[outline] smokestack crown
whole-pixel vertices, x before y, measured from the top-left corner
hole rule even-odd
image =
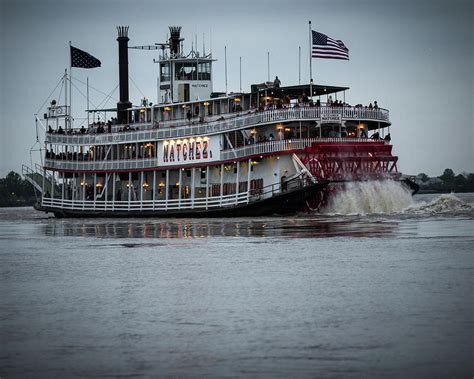
[[[125,39],[125,37],[128,41],[128,34],[129,26],[117,26],[118,35],[118,39]]]
[[[170,38],[169,40],[171,53],[175,55],[178,55],[180,50],[180,41],[183,41],[180,37],[181,26],[169,26],[170,34]]]

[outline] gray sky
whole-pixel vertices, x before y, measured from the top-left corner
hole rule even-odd
[[[205,33],[206,51],[212,46],[213,57],[219,60],[214,63],[214,91],[224,91],[224,45],[228,47],[228,91],[239,91],[239,56],[242,56],[243,90],[249,90],[250,84],[265,81],[267,77],[266,51],[270,51],[270,76],[278,75],[284,85],[298,84],[298,45],[302,48],[302,82],[309,81],[308,36],[308,20],[312,21],[313,29],[344,41],[350,52],[350,61],[313,59],[313,76],[318,84],[347,86],[351,88],[346,94],[346,101],[352,104],[378,101],[379,105],[389,109],[392,123],[391,133],[395,154],[399,156],[399,170],[412,175],[421,172],[438,176],[447,166],[458,172],[474,172],[473,69],[473,2],[468,0],[433,1],[331,0],[262,1],[182,0],[178,1],[18,0],[0,0],[0,80],[0,103],[1,107],[0,132],[0,177],[12,170],[20,172],[22,163],[30,163],[30,148],[35,142],[34,115],[57,83],[69,62],[68,41],[102,60],[102,67],[97,69],[73,69],[73,76],[85,82],[88,76],[92,86],[108,94],[118,83],[118,58],[115,26],[129,25],[130,46],[165,42],[169,25],[182,25],[186,51],[190,46],[197,30],[199,50]],[[131,101],[136,104],[145,94],[155,104],[157,67],[153,62],[157,52],[131,50],[129,54],[130,76],[136,84],[130,83]],[[74,89],[73,106],[75,119],[84,117],[85,101],[80,93]],[[98,105],[105,96],[91,90],[91,101]],[[117,100],[118,90],[112,95]],[[107,104],[113,107],[115,99]]]

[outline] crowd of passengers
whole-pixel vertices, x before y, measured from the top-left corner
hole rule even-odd
[[[322,105],[319,99],[315,102],[303,93],[296,103],[291,103],[289,96],[285,96],[282,100],[275,101],[262,104],[255,108],[248,110],[247,114],[257,113],[266,111],[305,107],[321,107]],[[80,129],[65,129],[61,126],[56,130],[49,125],[48,128],[48,133],[53,134],[81,135],[88,134],[95,134],[112,133],[112,126],[118,124],[118,119],[114,117],[106,122],[99,121],[91,123],[86,129],[83,124]],[[196,107],[196,113],[194,116],[191,111],[187,111],[186,118],[189,124],[194,125],[196,122],[200,124],[209,122],[203,116],[199,115],[199,107]],[[324,106],[335,107],[352,107],[351,105],[341,100],[333,100],[330,95]],[[361,109],[378,110],[378,105],[376,100],[373,105],[371,102],[367,107],[361,104],[354,105],[353,108]],[[127,124],[122,127],[114,130],[119,133],[122,132],[137,131],[141,129],[134,127]],[[240,104],[233,106],[231,110],[231,117],[236,113],[240,113],[242,110]],[[159,129],[159,123],[154,121],[152,129]],[[226,118],[222,116],[213,121],[224,121]]]
[[[66,152],[54,153],[53,149],[46,150],[46,158],[50,159],[72,161],[93,161],[94,159],[92,151],[88,151],[84,153],[76,152]],[[258,135],[260,136],[253,135],[244,139],[245,145],[259,144],[260,143],[269,142],[275,140],[273,133],[268,134],[270,135]],[[131,150],[123,153],[119,160],[128,159],[141,159],[149,156],[146,151],[136,150],[133,144]],[[293,131],[291,130],[287,133],[279,132],[278,139],[281,140],[290,140],[296,137]],[[370,139],[377,140],[383,139],[386,143],[390,143],[391,139],[390,132],[385,137],[381,138],[379,132],[375,132],[370,137]],[[106,156],[105,149],[98,149],[96,152],[96,160],[111,160],[111,158]],[[342,132],[341,135],[335,134],[331,134],[327,137],[338,137],[347,138],[347,132]],[[364,129],[361,133],[360,138],[368,138],[366,131]]]

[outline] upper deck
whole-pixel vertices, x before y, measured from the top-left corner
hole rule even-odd
[[[364,107],[343,106],[339,107],[326,105],[318,106],[297,106],[280,109],[271,109],[260,111],[256,108],[232,113],[209,116],[199,120],[178,119],[158,122],[152,121],[140,121],[124,125],[112,125],[109,133],[106,127],[103,132],[72,129],[60,134],[56,132],[46,134],[45,143],[69,145],[100,145],[150,141],[151,140],[162,140],[200,135],[213,135],[226,132],[284,122],[313,121],[320,123],[329,122],[342,123],[349,121],[371,122],[373,127],[369,126],[369,130],[390,125],[389,111],[381,108],[371,109]],[[158,107],[151,107],[150,112],[158,111]]]

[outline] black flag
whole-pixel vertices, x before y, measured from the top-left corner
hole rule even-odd
[[[71,62],[71,67],[86,68],[93,68],[101,66],[101,61],[86,52],[72,46],[70,46]]]

